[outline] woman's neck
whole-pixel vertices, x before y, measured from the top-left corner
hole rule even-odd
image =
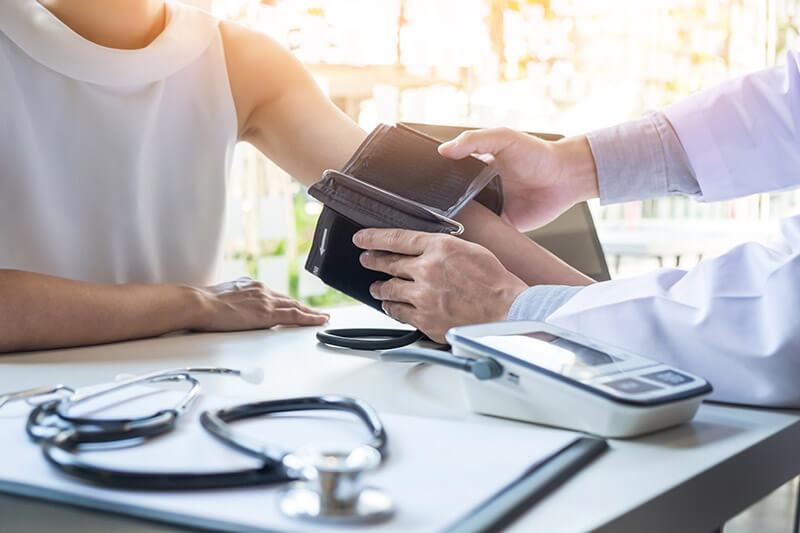
[[[166,9],[164,0],[37,0],[48,10],[74,31],[86,39],[102,46],[121,49],[137,49],[146,47],[163,31],[166,23]]]

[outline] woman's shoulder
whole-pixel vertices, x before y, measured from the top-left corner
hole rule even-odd
[[[259,106],[267,105],[279,99],[283,93],[298,84],[308,83],[309,77],[306,70],[291,53],[274,39],[263,33],[234,22],[224,20],[219,22],[219,29],[223,44],[228,75],[240,125],[240,136],[247,128],[248,119]]]
[[[231,67],[251,77],[258,76],[266,76],[270,78],[284,78],[298,62],[291,53],[276,41],[264,33],[251,29],[237,23],[223,20],[219,22],[219,27],[222,38],[227,60]],[[289,72],[283,71],[285,67]]]

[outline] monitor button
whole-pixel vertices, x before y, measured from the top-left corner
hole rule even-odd
[[[679,386],[693,381],[693,379],[687,376],[673,370],[663,370],[656,372],[642,375],[640,376],[670,386]]]
[[[661,387],[632,378],[625,378],[603,383],[603,385],[610,387],[618,391],[628,394],[636,394],[648,392],[661,389]]]

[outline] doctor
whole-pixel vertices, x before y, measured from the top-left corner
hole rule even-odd
[[[634,278],[596,283],[583,287],[564,285],[555,273],[553,285],[524,286],[482,247],[450,237],[395,230],[366,229],[355,235],[354,243],[368,251],[361,255],[364,266],[397,276],[370,288],[375,297],[384,300],[387,313],[416,326],[439,341],[451,326],[495,320],[544,320],[704,376],[714,384],[714,400],[772,406],[800,406],[800,215],[782,221],[786,252],[746,243],[715,259],[705,260],[691,270],[664,269]],[[541,226],[577,202],[599,197],[602,204],[669,195],[688,195],[704,203],[800,186],[800,53],[787,53],[786,65],[756,72],[694,95],[662,111],[648,114],[639,120],[556,142],[546,142],[505,128],[466,133],[440,147],[441,154],[458,159],[472,153],[487,154],[492,165],[504,176],[507,221],[522,231]]]

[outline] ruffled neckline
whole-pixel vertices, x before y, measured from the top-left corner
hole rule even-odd
[[[186,66],[205,51],[217,29],[217,21],[210,14],[193,7],[167,1],[167,20],[164,30],[145,48],[133,50],[115,49],[102,46],[85,39],[62,22],[36,0],[0,0],[0,30],[23,51],[39,63],[68,77],[95,84],[114,86],[127,86],[145,84],[164,79]]]

